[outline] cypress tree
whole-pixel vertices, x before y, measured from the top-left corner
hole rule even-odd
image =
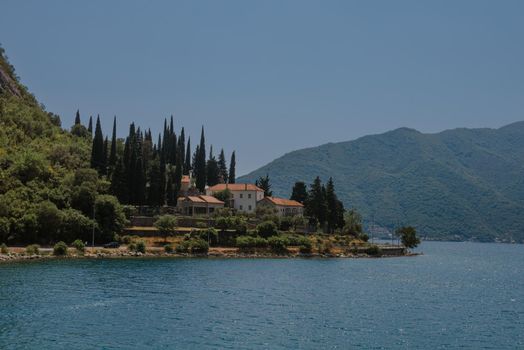
[[[165,190],[161,187],[162,181],[162,176],[160,168],[160,160],[156,157],[151,160],[151,165],[149,175],[149,186],[147,200],[149,205],[154,206],[159,206],[163,205],[163,201],[161,199],[161,194]]]
[[[178,138],[177,153],[177,157],[180,155],[180,159],[177,158],[177,166],[180,164],[182,172],[183,173],[184,173],[185,161],[184,163],[185,151],[185,132],[183,126],[181,130],[180,137]]]
[[[220,177],[218,164],[213,154],[213,148],[211,145],[210,150],[209,159],[208,159],[206,167],[206,173],[207,171],[206,177],[207,183],[209,186],[213,186],[219,183]]]
[[[228,181],[228,174],[226,161],[224,151],[222,148],[221,150],[218,161],[219,177],[219,182],[222,183],[227,183]]]
[[[129,195],[128,197],[129,192],[128,187],[126,181],[126,171],[122,157],[119,157],[116,162],[114,169],[111,176],[111,185],[110,187],[112,194],[116,196],[121,203],[129,203]]]
[[[204,128],[202,125],[201,137],[195,164],[195,176],[196,186],[198,190],[202,192],[205,190],[206,182],[206,158],[205,141]]]
[[[327,212],[325,196],[325,188],[322,186],[320,178],[317,176],[313,183],[310,187],[310,192],[309,190],[308,197],[305,207],[306,215],[310,217],[315,218],[322,227],[326,220],[326,212]]]
[[[109,158],[109,167],[114,168],[116,161],[116,156],[117,148],[116,141],[117,143],[116,136],[116,115],[114,118],[112,134],[111,147]]]
[[[236,175],[235,168],[236,166],[235,151],[233,151],[231,157],[229,172],[228,179],[229,183],[233,184],[234,182],[235,184]]]
[[[103,165],[102,174],[106,175],[107,171],[108,153],[108,149],[109,145],[108,144],[108,139],[106,135],[104,142],[103,154],[102,163]]]
[[[187,143],[185,160],[184,169],[184,175],[189,175],[190,172],[192,168],[191,165],[191,148],[190,137],[188,137],[188,141]]]
[[[92,116],[89,117],[88,127],[88,131],[92,136]]]
[[[338,226],[339,210],[339,201],[336,195],[334,187],[333,178],[332,180],[331,176],[327,184],[326,191],[326,198],[327,214],[326,216],[328,228],[328,233],[333,233]]]
[[[174,197],[173,205],[177,204],[178,195],[180,191],[181,187],[182,174],[183,170],[183,155],[179,150],[176,162],[173,181]]]
[[[75,125],[81,125],[80,114],[78,109],[77,108],[75,119]]]
[[[305,183],[300,181],[296,182],[294,186],[293,185],[292,194],[290,198],[292,200],[293,200],[297,201],[303,204],[306,202],[307,198],[307,188]]]
[[[104,140],[100,123],[99,117],[97,117],[96,127],[95,131],[95,135],[92,142],[91,165],[92,168],[96,169],[99,173],[103,173],[103,170],[105,166],[104,157]]]
[[[174,182],[174,175],[172,170],[170,166],[167,172],[167,180],[166,193],[166,197],[167,205],[172,206],[176,205],[175,195]]]

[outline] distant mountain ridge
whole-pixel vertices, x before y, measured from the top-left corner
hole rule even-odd
[[[351,141],[327,144],[291,152],[248,174],[239,178],[239,182],[252,182],[261,175],[269,174],[276,195],[288,197],[295,181],[304,181],[309,184],[317,174],[325,181],[332,175],[340,198],[347,207],[356,207],[369,223],[373,215],[377,224],[392,229],[397,222],[415,225],[424,236],[431,239],[438,239],[524,242],[524,120],[496,129],[453,129],[434,134],[424,134],[412,129],[402,128],[381,134],[367,136]]]

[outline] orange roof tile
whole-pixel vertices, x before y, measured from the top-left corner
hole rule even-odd
[[[240,184],[236,183],[234,184],[219,184],[209,187],[208,189],[214,192],[224,191],[224,190],[228,189],[232,191],[262,191],[263,193],[263,190],[255,185],[251,184]]]
[[[196,203],[220,204],[224,204],[224,202],[217,199],[217,198],[210,196],[205,195],[201,195],[199,196],[195,196],[179,197],[179,201],[183,201],[187,200]]]
[[[282,198],[274,197],[266,197],[262,200],[266,199],[273,203],[273,204],[281,206],[304,207],[303,206],[303,204],[297,201],[293,200],[286,199]]]
[[[224,202],[212,196],[202,195],[200,196],[198,196],[208,203],[217,204],[224,204]]]

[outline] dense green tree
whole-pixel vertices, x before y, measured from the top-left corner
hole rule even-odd
[[[94,225],[97,230],[97,226],[95,222],[79,211],[70,208],[62,211],[62,220],[60,230],[60,234],[57,240],[62,240],[68,242],[72,242],[77,239],[84,241],[90,241]]]
[[[109,195],[101,195],[97,197],[95,204],[95,218],[97,222],[100,233],[99,237],[97,237],[97,242],[107,242],[113,240],[114,234],[120,234],[127,221],[125,217],[123,209],[116,197]]]
[[[318,223],[323,226],[326,220],[327,212],[327,207],[326,203],[325,192],[321,183],[320,177],[317,176],[313,183],[311,184],[310,189],[308,194],[308,198],[305,205],[305,211],[306,215],[317,220]]]
[[[92,144],[91,163],[91,167],[97,170],[102,175],[105,171],[105,167],[106,165],[104,161],[104,138],[103,136],[99,117],[97,117],[96,125],[95,129],[95,133]]]
[[[233,151],[231,157],[229,170],[228,179],[228,183],[235,183],[236,179],[236,162],[235,151]]]
[[[177,227],[178,225],[177,218],[173,215],[162,215],[155,221],[154,226],[158,229],[159,233],[163,236],[165,241],[167,242],[167,238],[168,236],[172,236],[176,234]]]
[[[162,186],[163,181],[162,180],[162,174],[160,168],[160,163],[159,159],[155,158],[151,161],[151,167],[149,173],[149,179],[148,200],[148,204],[152,206],[163,206],[163,196],[160,194],[165,191]]]
[[[190,137],[188,137],[188,140],[186,150],[184,165],[184,170],[183,174],[185,175],[189,175],[191,170],[192,170],[191,163],[191,146]]]
[[[81,122],[79,110],[77,109],[75,117],[75,121],[74,124],[77,125],[81,125]]]
[[[109,165],[112,169],[115,167],[117,158],[117,146],[116,127],[116,116],[114,117],[112,133],[111,146],[108,163]]]
[[[417,247],[420,243],[420,239],[417,235],[416,229],[414,227],[410,226],[405,226],[398,228],[396,231],[397,235],[399,235],[401,239],[402,244],[407,248],[409,249]]]
[[[197,149],[197,153],[195,155],[195,165],[193,170],[194,174],[196,187],[199,191],[204,192],[206,184],[206,153],[205,142],[204,127],[202,127],[200,143]]]
[[[219,178],[219,182],[222,183],[228,183],[228,171],[225,156],[224,151],[222,148],[221,150],[218,161]]]
[[[257,187],[262,188],[260,189],[264,190],[264,196],[267,197],[271,197],[272,195],[270,179],[268,174],[265,175],[267,176],[260,176],[259,179],[257,179],[255,183]]]
[[[59,230],[62,223],[62,218],[61,211],[57,208],[55,204],[49,201],[44,201],[39,204],[36,212],[37,216],[38,227],[39,237],[42,239],[47,236],[48,239],[56,240],[59,234]]]
[[[206,177],[207,184],[210,186],[214,186],[220,182],[220,171],[217,160],[216,159],[213,154],[213,147],[211,146],[210,148],[209,159],[207,160],[206,169],[207,172]]]
[[[118,157],[111,177],[111,184],[110,189],[112,194],[116,196],[120,202],[125,203],[129,203],[129,188],[127,182],[126,171],[122,157]]]
[[[307,187],[305,183],[301,181],[297,181],[294,185],[292,191],[292,193],[290,199],[293,200],[297,201],[303,204],[306,202],[308,193],[307,192]]]
[[[325,196],[327,212],[326,216],[327,222],[328,227],[327,228],[329,233],[333,233],[337,228],[342,228],[344,224],[344,220],[343,217],[344,213],[344,209],[342,203],[338,199],[335,191],[333,179],[330,177],[326,187],[326,198]]]
[[[88,129],[87,129],[90,134],[92,135],[93,127],[93,125],[92,116],[90,116],[88,124]]]
[[[345,223],[342,233],[349,234],[354,236],[358,236],[363,233],[362,217],[361,214],[356,211],[353,207],[352,209],[345,213],[344,219]]]

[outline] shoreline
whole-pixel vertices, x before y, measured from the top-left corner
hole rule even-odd
[[[119,250],[112,252],[87,252],[84,254],[70,254],[63,256],[57,256],[50,254],[29,255],[22,253],[18,253],[0,254],[0,264],[14,262],[33,261],[56,260],[99,259],[148,259],[152,258],[165,259],[264,259],[373,259],[418,256],[422,254],[410,252],[404,254],[375,256],[361,253],[348,253],[326,254],[312,253],[306,254],[291,252],[280,254],[265,252],[216,251],[211,250],[207,253],[182,253],[148,252],[144,253]]]

